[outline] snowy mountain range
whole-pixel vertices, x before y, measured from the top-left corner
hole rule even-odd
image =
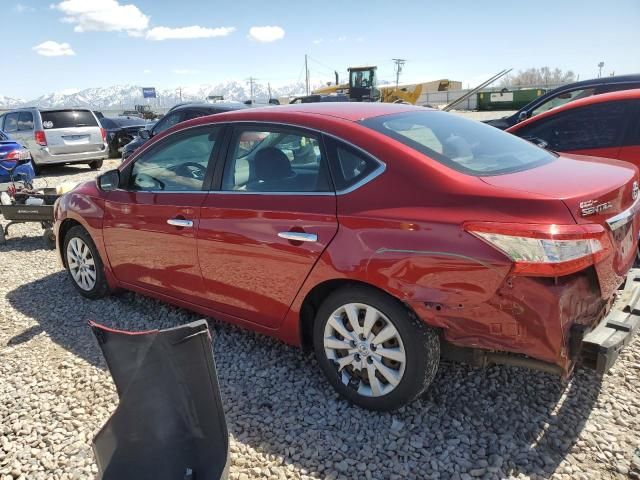
[[[147,103],[142,97],[142,85],[116,85],[114,86],[90,88],[79,90],[69,89],[51,93],[29,100],[7,97],[0,94],[0,109],[30,106],[36,106],[45,108],[78,106],[109,110],[129,108],[136,104]],[[202,84],[169,89],[156,89],[157,99],[149,99],[149,105],[153,107],[169,107],[181,101],[204,101],[208,95],[222,95],[225,100],[245,101],[251,98],[250,86],[245,82],[232,80],[214,84]],[[305,91],[304,81],[271,88],[271,94],[272,98],[303,95]],[[266,102],[269,98],[268,85],[254,84],[253,97],[257,102]]]

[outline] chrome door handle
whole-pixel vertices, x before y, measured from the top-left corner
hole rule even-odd
[[[317,238],[318,238],[316,234],[303,233],[301,232],[288,231],[284,232],[279,232],[278,237],[288,240],[292,241],[305,242],[317,242]]]
[[[193,226],[193,221],[184,219],[174,218],[172,218],[167,220],[167,224],[177,227],[188,228],[192,228]]]

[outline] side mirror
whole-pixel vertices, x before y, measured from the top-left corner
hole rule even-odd
[[[118,170],[114,169],[106,172],[103,174],[97,177],[97,184],[100,190],[107,192],[115,190],[119,187],[120,175]]]
[[[545,140],[538,137],[524,137],[524,139],[538,146],[539,147],[546,149],[549,147],[549,142],[545,141]]]
[[[146,129],[142,129],[138,132],[138,136],[144,140],[147,140],[151,138],[151,132],[145,128]]]
[[[525,111],[521,111],[518,115],[517,119],[518,123],[523,121],[527,119],[528,117],[528,113]]]

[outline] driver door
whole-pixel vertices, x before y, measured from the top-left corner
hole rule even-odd
[[[106,251],[114,274],[118,280],[132,287],[137,287],[196,304],[203,293],[203,283],[197,257],[196,236],[200,221],[200,208],[207,194],[206,185],[212,173],[214,159],[217,154],[221,129],[212,125],[188,129],[170,135],[145,152],[121,173],[121,184],[119,189],[109,193],[105,202],[103,233]]]

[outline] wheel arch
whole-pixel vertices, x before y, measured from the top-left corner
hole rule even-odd
[[[60,257],[60,260],[65,269],[67,267],[65,259],[64,250],[64,240],[69,230],[75,226],[80,226],[86,229],[80,222],[72,218],[67,218],[62,221],[58,230],[58,234],[56,239],[58,252]]]
[[[394,295],[383,289],[370,283],[358,280],[341,278],[342,279],[332,279],[326,280],[314,286],[307,294],[301,304],[299,318],[300,342],[303,349],[307,350],[311,350],[313,346],[313,328],[316,314],[321,304],[330,294],[339,289],[348,286],[359,286],[368,288],[376,291],[388,297],[393,299],[404,306],[411,314],[416,315],[411,307]]]

